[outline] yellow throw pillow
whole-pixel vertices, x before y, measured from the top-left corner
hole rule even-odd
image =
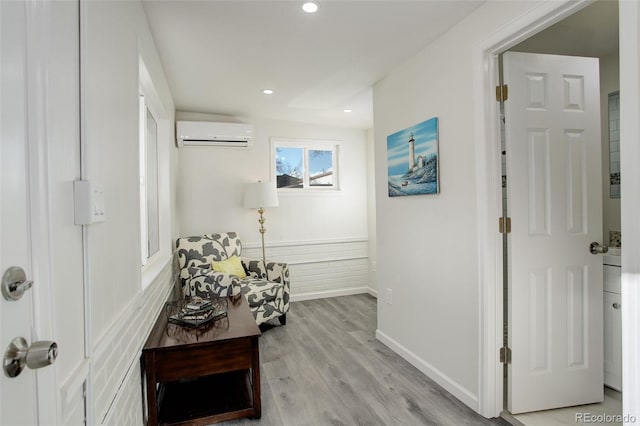
[[[240,278],[243,278],[247,276],[240,260],[240,258],[234,255],[226,260],[220,261],[212,261],[212,269],[217,272],[228,273],[226,274],[234,275]]]

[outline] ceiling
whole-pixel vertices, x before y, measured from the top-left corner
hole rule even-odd
[[[524,52],[593,57],[604,57],[617,52],[619,48],[618,0],[600,0],[585,8],[526,40],[509,50]]]
[[[397,66],[415,54],[482,4],[485,0],[424,0],[420,1],[386,0],[320,0],[318,13],[308,14],[301,10],[302,1],[142,0],[150,26],[160,55],[177,110],[223,115],[243,119],[262,118],[366,129],[373,125],[372,86]],[[272,95],[263,94],[263,89],[273,89]]]

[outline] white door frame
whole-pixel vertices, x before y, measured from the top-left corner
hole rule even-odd
[[[486,417],[498,417],[503,409],[503,371],[497,354],[502,344],[503,315],[502,310],[502,237],[497,231],[497,219],[502,215],[501,160],[498,106],[494,95],[497,82],[497,55],[555,23],[589,5],[593,0],[543,2],[526,14],[508,23],[473,47],[472,60],[474,76],[474,129],[479,138],[476,148],[476,185],[478,212],[478,237],[480,301],[479,333],[480,337],[478,411]],[[625,390],[623,397],[624,413],[640,419],[640,336],[637,332],[640,321],[640,243],[640,199],[635,196],[624,199],[622,206],[622,226],[625,236],[625,250],[623,254],[623,298],[626,308],[623,312],[623,379]],[[640,114],[640,49],[640,35],[636,25],[640,17],[640,6],[634,1],[620,0],[620,58],[621,62],[620,91],[630,95],[620,97],[624,115],[621,121],[621,134],[625,136],[620,148],[626,152],[621,166],[625,175],[625,192],[635,194],[640,193],[640,169],[636,166],[640,161],[640,124],[637,118]]]
[[[640,423],[640,236],[640,196],[640,169],[638,165],[640,161],[640,122],[638,118],[640,114],[640,32],[637,27],[640,20],[640,4],[636,1],[621,0],[619,9],[620,23],[620,71],[621,127],[621,152],[625,152],[621,159],[621,172],[623,177],[621,204],[621,227],[625,239],[622,257],[622,302],[624,307],[622,311],[623,381],[623,414],[636,419],[633,423]],[[625,419],[625,424],[632,424],[630,420]]]

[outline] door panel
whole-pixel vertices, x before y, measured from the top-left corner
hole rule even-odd
[[[0,79],[0,130],[0,274],[4,274],[9,267],[18,266],[24,269],[28,279],[32,278],[30,259],[29,234],[28,183],[27,160],[26,73],[25,2],[4,2],[0,3]],[[8,378],[4,372],[0,373],[0,424],[7,425],[37,424],[36,381],[34,372],[27,368],[18,377]],[[0,353],[4,353],[10,342],[16,337],[23,337],[31,342],[32,314],[32,290],[27,290],[19,301],[7,301],[4,297],[0,297]]]
[[[512,220],[512,232],[509,236],[509,345],[513,352],[508,374],[508,408],[512,414],[601,401],[603,397],[602,353],[603,347],[602,302],[602,257],[589,252],[590,243],[602,239],[599,74],[597,59],[507,52],[504,56],[504,78],[509,87],[509,99],[505,102],[508,210]]]

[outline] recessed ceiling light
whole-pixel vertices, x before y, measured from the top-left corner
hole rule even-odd
[[[305,2],[302,7],[303,10],[307,13],[315,13],[318,9],[318,5],[317,3],[313,1],[308,1],[310,2]]]
[[[344,112],[347,113],[351,113],[352,111],[352,109],[344,109]]]
[[[262,91],[264,92],[262,93],[267,94],[273,94],[273,90],[269,89],[266,89]]]

